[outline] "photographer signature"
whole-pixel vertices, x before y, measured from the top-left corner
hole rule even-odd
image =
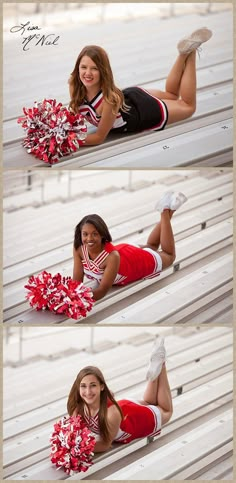
[[[58,41],[60,37],[61,36],[55,36],[55,34],[48,34],[46,35],[38,32],[38,31],[43,30],[38,26],[30,25],[30,21],[26,22],[16,26],[13,26],[10,30],[11,33],[20,33],[21,36],[25,35],[27,36],[24,36],[22,41],[23,49],[24,51],[28,51],[31,45],[37,46],[39,45],[41,46],[58,45]],[[29,33],[28,35],[28,32],[35,32],[36,31],[37,33]]]

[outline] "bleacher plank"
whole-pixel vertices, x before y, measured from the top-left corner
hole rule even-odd
[[[214,291],[232,279],[232,256],[229,254],[205,266],[204,269],[197,270],[191,274],[191,277],[187,276],[180,281],[170,284],[167,289],[162,289],[156,294],[147,297],[139,303],[135,303],[121,312],[118,312],[113,316],[103,319],[102,324],[130,324],[161,323],[178,310],[192,304],[194,301],[198,300],[203,296],[211,292],[214,298]],[[217,274],[220,269],[221,276],[219,281]],[[168,302],[164,302],[168,299]]]
[[[151,167],[160,168],[172,167],[174,165],[166,164],[165,154],[163,152],[163,146],[168,146],[172,141],[178,148],[178,139],[184,139],[186,144],[192,136],[193,140],[199,129],[205,138],[204,141],[209,138],[214,130],[219,130],[221,135],[225,140],[225,146],[232,141],[230,132],[232,121],[229,110],[221,112],[198,119],[192,118],[188,122],[169,125],[164,131],[154,132],[156,131],[147,132],[142,135],[138,134],[125,136],[117,142],[115,135],[113,135],[113,140],[109,141],[97,147],[90,147],[89,150],[80,151],[62,159],[59,163],[60,167],[65,167],[74,168],[91,166],[95,169],[106,168],[110,166],[110,161],[115,158],[116,163],[111,165],[113,169],[121,166],[133,168],[132,163],[126,163],[126,152],[129,156],[137,154],[138,159],[139,150],[144,150],[158,148],[158,161]],[[226,133],[222,133],[221,125],[223,126],[227,123]],[[150,167],[145,161],[142,166],[142,170]],[[140,169],[139,162],[134,166]],[[125,161],[121,158],[125,153]],[[160,152],[162,157],[159,163]],[[227,134],[225,139],[223,134]],[[55,164],[52,169],[56,168]],[[218,125],[216,122],[218,119]]]
[[[125,313],[127,317],[127,309],[125,308],[120,312],[114,312],[116,308],[116,304],[124,299],[124,294],[126,297],[141,293],[147,287],[153,286],[153,294],[156,287],[159,288],[157,299],[158,301],[161,294],[168,296],[168,282],[172,280],[168,278],[166,283],[161,284],[162,279],[170,274],[170,268],[163,273],[159,280],[146,281],[135,283],[122,289],[115,289],[108,294],[108,296],[95,305],[92,312],[88,315],[86,319],[79,320],[77,324],[98,323],[111,324],[123,323],[126,321]],[[195,301],[193,297],[188,305],[178,303],[178,310],[176,304],[176,311],[168,314],[167,318],[162,319],[162,324],[168,323],[170,317],[175,318],[175,323],[180,322],[182,318],[180,314],[187,308],[188,312],[195,309],[196,302],[203,310],[204,304],[208,304],[213,301],[217,304],[217,299],[222,299],[222,297],[232,292],[232,264],[230,260],[225,270],[227,274],[222,279],[218,280],[214,266],[214,262],[210,262],[214,272],[206,278],[204,271],[208,272],[209,266],[205,266],[194,273],[197,278],[200,278],[198,284],[200,288],[202,281],[207,284],[208,290],[205,294],[202,288],[201,294],[195,295]],[[26,306],[24,303],[16,306],[16,311],[11,309],[7,311],[4,320],[9,324],[31,324],[32,322],[36,325],[60,324],[64,322],[71,324],[75,324],[77,322],[62,315],[54,314],[50,312],[38,312],[32,309],[26,310]],[[105,311],[110,307],[114,307],[112,316],[105,318]],[[189,285],[189,275],[182,275],[185,287]],[[138,311],[139,302],[135,302],[138,299],[134,297],[134,303],[130,305]],[[146,324],[152,321],[143,314]],[[230,324],[232,322],[231,313],[227,320]],[[177,288],[179,281],[175,281],[173,287]],[[131,314],[132,323],[136,323]],[[139,315],[136,324],[141,319]]]
[[[232,119],[228,111],[219,116],[215,115],[212,118],[213,123],[196,129],[193,122],[191,126],[193,130],[184,133],[177,136],[173,133],[171,138],[170,133],[175,129],[170,127],[167,135],[159,135],[156,142],[134,150],[130,150],[130,145],[128,153],[126,148],[126,154],[113,151],[112,156],[108,157],[107,152],[102,155],[103,160],[93,162],[92,157],[86,162],[84,162],[85,157],[82,158],[82,163],[76,161],[67,161],[67,165],[74,168],[84,166],[92,165],[94,169],[103,168],[137,168],[150,169],[192,166],[193,165],[200,166],[205,160],[209,160],[207,166],[218,166],[217,157],[221,155],[225,155],[225,162],[220,164],[232,164],[232,151],[233,129]],[[217,117],[222,119],[216,123]]]
[[[199,479],[201,477],[202,480],[222,480],[222,476],[226,473],[232,473],[233,461],[233,446],[232,441],[224,445],[208,455],[186,469],[174,476],[175,480],[195,479]],[[225,478],[228,479],[234,479],[232,478]]]
[[[200,167],[202,160],[215,157],[215,164],[209,161],[208,166],[217,166],[217,156],[225,155],[225,162],[220,165],[232,164],[232,111],[227,110],[222,112],[203,117],[201,121],[197,119],[183,125],[171,125],[163,131],[155,133],[155,142],[151,138],[152,134],[142,136],[139,134],[123,137],[121,143],[121,137],[112,141],[107,141],[104,145],[88,148],[83,148],[78,152],[64,158],[52,166],[35,159],[20,146],[18,141],[12,142],[4,153],[4,165],[5,169],[19,168],[19,157],[21,169],[40,168],[47,168],[56,169],[65,168],[74,169],[91,166],[95,169],[106,168],[136,168],[136,169],[181,167],[195,164]],[[177,155],[176,160],[171,157],[171,148],[174,148]],[[179,152],[183,142],[185,151]],[[202,148],[198,150],[200,138]],[[193,152],[189,147],[192,143]],[[162,148],[168,145],[168,149]],[[143,156],[147,152],[147,157]]]
[[[228,443],[230,444],[225,445],[223,455],[221,449],[217,451],[213,454],[211,460],[208,456],[207,461],[206,460],[208,471],[202,470],[194,474],[194,478],[198,480],[201,475],[201,479],[204,479],[204,481],[211,480],[234,480],[233,469],[233,447],[232,443]],[[182,475],[179,476],[181,476],[176,479],[182,479]]]
[[[183,437],[178,438],[174,444],[171,443],[164,448],[160,449],[148,456],[139,460],[134,464],[105,478],[111,480],[120,480],[127,478],[130,480],[137,480],[148,479],[152,480],[156,473],[156,468],[157,462],[161,459],[161,464],[158,468],[158,477],[161,479],[174,479],[175,473],[196,462],[196,459],[203,458],[206,454],[206,446],[207,442],[211,446],[211,450],[217,450],[219,446],[229,442],[229,431],[232,435],[232,411],[227,411],[220,419],[216,418],[209,422],[199,426],[199,428],[194,430]],[[197,456],[195,456],[195,450],[198,447]]]

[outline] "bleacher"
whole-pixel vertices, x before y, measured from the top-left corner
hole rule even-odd
[[[109,348],[93,354],[80,349],[69,354],[50,360],[43,358],[14,367],[7,365],[4,369],[4,402],[3,427],[4,449],[3,457],[4,471],[4,479],[17,480],[91,480],[129,480],[156,479],[158,469],[158,479],[202,479],[232,479],[233,426],[232,417],[233,385],[232,371],[233,355],[232,344],[233,340],[231,328],[223,327],[166,328],[158,329],[155,334],[152,329],[147,327],[133,337],[130,331]],[[143,438],[126,445],[113,444],[110,451],[95,455],[93,466],[86,472],[69,477],[61,470],[56,470],[49,460],[49,438],[54,422],[66,413],[67,396],[72,383],[79,369],[88,364],[96,365],[102,369],[108,384],[118,400],[125,397],[140,399],[145,387],[145,377],[148,357],[155,336],[165,335],[167,354],[167,369],[173,400],[174,411],[171,420],[163,428],[161,435],[153,439]],[[109,340],[109,332],[116,330],[110,327],[107,336]],[[55,343],[51,342],[52,350],[55,350]],[[76,334],[73,341],[76,345]],[[81,343],[79,332],[77,336]]]
[[[59,199],[39,206],[30,204],[21,209],[4,211],[4,268],[3,272],[4,290],[4,320],[6,324],[28,325],[75,324],[120,324],[193,324],[198,323],[231,324],[233,320],[232,309],[233,302],[232,295],[233,274],[232,245],[233,181],[231,168],[201,170],[157,171],[153,172],[151,181],[148,171],[141,171],[142,181],[137,181],[131,190],[112,188],[112,184],[102,192],[103,174],[97,182],[98,196],[86,193],[86,187],[96,179],[96,173],[91,172],[84,180],[80,175],[79,181],[83,187],[84,197],[74,197],[66,202]],[[26,292],[24,286],[29,276],[47,270],[54,274],[59,272],[65,275],[72,275],[73,264],[72,250],[74,227],[84,215],[95,211],[103,217],[110,229],[114,243],[125,242],[145,243],[148,235],[160,215],[155,210],[156,199],[169,188],[184,192],[189,199],[173,216],[172,223],[176,244],[176,259],[173,265],[162,272],[160,276],[150,280],[141,281],[122,287],[113,287],[106,296],[95,304],[92,311],[85,319],[77,321],[58,315],[46,312],[37,312],[30,308],[25,298]],[[8,205],[14,204],[14,194],[8,201]],[[108,172],[104,173],[104,177],[108,178]],[[18,198],[15,197],[16,209]]]
[[[204,47],[197,62],[197,110],[191,119],[167,127],[164,131],[158,132],[153,131],[130,135],[109,135],[105,143],[99,146],[83,147],[76,153],[62,158],[60,162],[52,166],[53,169],[72,168],[164,168],[194,166],[232,166],[233,154],[233,48],[232,13],[230,9],[214,13],[181,15],[162,19],[155,16],[131,20],[121,23],[117,21],[106,22],[102,24],[80,25],[80,29],[72,25],[70,30],[60,30],[63,39],[60,49],[54,49],[52,63],[42,47],[39,51],[35,48],[26,53],[20,53],[16,38],[6,41],[4,48],[6,63],[5,70],[3,132],[4,141],[3,164],[5,169],[24,168],[28,169],[46,167],[45,163],[28,154],[21,144],[24,134],[23,130],[17,123],[17,119],[22,113],[22,106],[31,107],[36,99],[55,98],[67,105],[69,101],[67,80],[79,51],[83,45],[100,42],[109,52],[117,84],[122,88],[132,85],[139,85],[145,88],[159,88],[163,90],[166,77],[176,54],[176,44],[183,35],[204,24],[213,30],[214,36]],[[14,74],[10,62],[12,55],[17,56],[17,64],[14,63]],[[30,60],[30,76],[28,72],[28,61]],[[22,91],[22,83],[26,87]],[[72,44],[77,47],[71,48]]]

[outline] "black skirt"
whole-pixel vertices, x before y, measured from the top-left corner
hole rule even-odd
[[[129,112],[120,111],[123,119],[126,121],[126,125],[111,131],[128,132],[137,132],[150,129],[161,130],[165,128],[168,118],[168,112],[166,104],[161,100],[156,98],[140,87],[131,87],[123,90],[126,105],[130,107]]]

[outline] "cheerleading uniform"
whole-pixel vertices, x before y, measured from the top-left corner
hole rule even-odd
[[[144,89],[140,87],[131,87],[123,90],[125,104],[130,108],[127,112],[120,109],[112,126],[112,132],[136,132],[151,129],[160,130],[164,129],[168,119],[168,112],[166,104],[161,100],[154,97]],[[83,103],[79,108],[79,113],[85,117],[87,121],[97,127],[99,124],[101,117],[97,114],[96,110],[103,100],[104,99],[102,91],[101,89],[96,96],[90,101],[84,99]]]
[[[161,432],[161,414],[159,408],[153,405],[144,405],[132,399],[124,399],[117,402],[122,412],[123,416],[118,432],[113,441],[116,442],[125,444],[130,442],[135,439],[150,436],[158,436]],[[100,431],[99,426],[98,412],[93,418],[85,414],[84,417],[86,423],[89,429],[96,435],[99,442]],[[112,405],[112,402],[108,401],[108,407]]]
[[[162,262],[160,254],[149,248],[143,248],[125,243],[116,245],[116,246],[109,242],[106,242],[103,251],[92,261],[89,256],[87,245],[81,245],[82,255],[82,262],[84,273],[88,278],[101,282],[104,273],[104,269],[101,266],[112,251],[118,251],[120,258],[120,263],[118,272],[112,285],[125,285],[134,281],[149,278],[153,278],[159,275],[162,269]]]

